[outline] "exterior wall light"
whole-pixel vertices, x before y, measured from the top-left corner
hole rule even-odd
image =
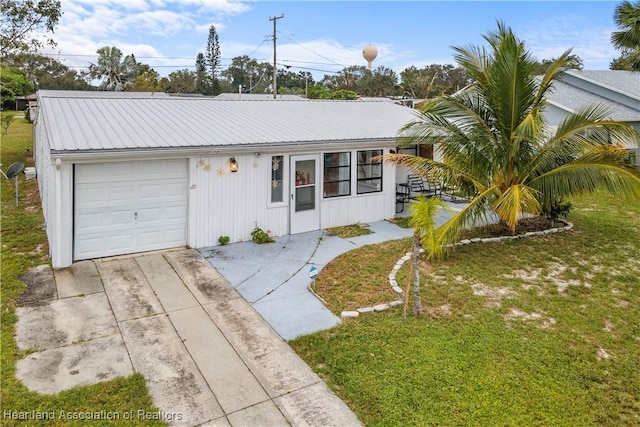
[[[229,168],[230,172],[234,173],[238,171],[238,164],[236,160],[233,157],[229,159]]]

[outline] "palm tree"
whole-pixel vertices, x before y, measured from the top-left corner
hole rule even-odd
[[[456,186],[459,192],[470,199],[470,203],[438,229],[438,238],[441,244],[454,242],[463,229],[497,217],[499,221],[514,231],[519,220],[526,214],[539,215],[544,209],[560,200],[604,187],[611,192],[640,197],[640,171],[625,161],[628,152],[621,146],[622,141],[638,143],[640,136],[630,125],[608,119],[609,111],[597,105],[584,108],[568,116],[554,129],[547,125],[542,115],[545,105],[545,94],[552,89],[554,80],[573,64],[569,50],[550,63],[544,75],[536,77],[536,62],[510,29],[499,22],[497,31],[484,36],[490,48],[470,47],[455,47],[455,59],[473,81],[469,87],[452,95],[446,95],[426,102],[418,115],[398,133],[406,143],[437,144],[442,156],[441,161],[400,154],[385,155],[385,160],[408,167],[414,172],[440,181],[446,186]]]
[[[611,40],[615,48],[623,52],[623,57],[628,57],[631,63],[632,70],[636,71],[640,71],[640,1],[636,1],[635,5],[631,2],[625,0],[616,7],[614,14],[614,21],[620,30],[612,33]]]
[[[450,209],[447,205],[438,198],[434,197],[427,199],[421,196],[410,207],[410,215],[409,224],[414,230],[412,255],[413,269],[412,273],[413,279],[414,303],[414,315],[419,316],[422,310],[421,306],[420,289],[420,253],[421,247],[426,248],[427,260],[432,261],[442,258],[443,252],[443,248],[438,239],[435,226],[435,216],[438,208]]]
[[[97,64],[90,64],[89,69],[89,75],[94,79],[101,79],[103,80],[99,87],[101,90],[114,91],[121,91],[133,83],[137,75],[136,68],[137,65],[134,56],[126,56],[121,62],[122,52],[116,47],[110,47],[106,46],[97,50],[98,56]]]

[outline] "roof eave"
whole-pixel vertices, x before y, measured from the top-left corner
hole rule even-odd
[[[382,138],[332,141],[302,141],[262,144],[251,144],[219,146],[176,147],[160,148],[156,147],[150,148],[107,149],[93,150],[51,150],[51,159],[59,158],[73,163],[87,161],[95,162],[97,155],[101,161],[130,160],[139,160],[145,158],[181,158],[199,156],[236,155],[262,153],[296,153],[307,152],[311,150],[320,151],[342,150],[350,148],[384,148],[397,145],[398,137]]]

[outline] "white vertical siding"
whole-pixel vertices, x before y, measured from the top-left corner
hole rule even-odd
[[[256,225],[265,230],[270,230],[273,236],[288,234],[288,206],[286,202],[280,205],[270,206],[271,155],[264,154],[259,156],[252,154],[233,156],[239,164],[238,172],[230,173],[228,166],[230,156],[200,157],[190,158],[189,231],[189,245],[198,248],[217,245],[219,236],[228,236],[232,242],[242,241],[251,239],[250,233]]]
[[[50,156],[50,147],[43,118],[41,115],[36,122],[36,127],[34,131],[35,141],[34,145],[37,177],[42,203],[42,207],[52,264],[55,269],[71,265],[72,261],[73,213],[72,192],[73,168],[72,164],[66,163],[56,164],[56,160]]]
[[[36,173],[42,205],[43,214],[45,221],[45,227],[49,244],[50,251],[50,255],[53,256],[54,242],[53,237],[55,233],[55,166],[51,162],[49,144],[42,116],[36,122],[34,133],[34,150]]]
[[[395,214],[395,191],[396,177],[395,166],[384,162],[383,167],[383,192],[357,195],[355,182],[352,182],[352,196],[346,196],[321,199],[321,227],[326,228],[366,222],[370,222],[393,218]],[[354,172],[351,176],[357,176]]]
[[[55,192],[55,249],[52,254],[52,264],[54,268],[66,267],[72,264],[73,260],[73,164],[63,163],[60,166],[54,165],[56,187]]]

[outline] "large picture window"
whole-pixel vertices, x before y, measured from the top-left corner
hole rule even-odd
[[[271,203],[278,203],[284,201],[283,184],[283,156],[271,156]]]
[[[347,196],[351,194],[351,152],[341,152],[339,153],[324,153],[324,160],[323,193],[325,198],[343,196]]]
[[[382,150],[368,150],[366,151],[357,151],[357,158],[358,163],[357,168],[358,173],[357,184],[357,194],[362,194],[382,191],[382,160],[373,160],[374,157],[382,155]]]

